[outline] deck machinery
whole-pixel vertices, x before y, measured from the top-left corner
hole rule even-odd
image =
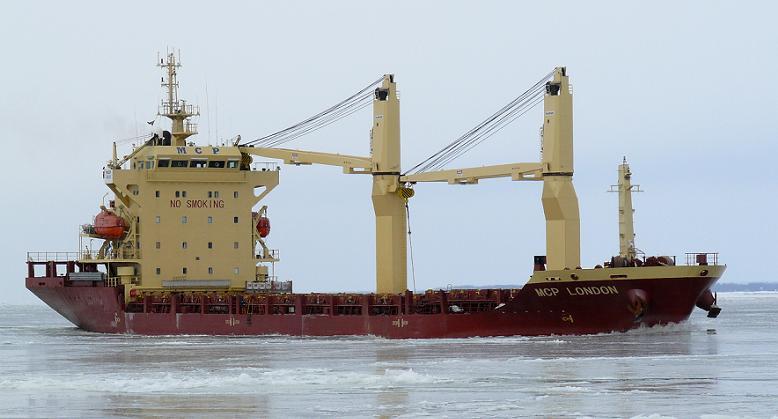
[[[152,135],[121,159],[115,150],[102,175],[114,198],[103,204],[93,223],[82,226],[80,250],[74,253],[29,252],[26,287],[78,327],[97,332],[153,334],[215,334],[372,335],[407,338],[596,333],[684,321],[696,305],[715,316],[720,312],[710,288],[725,270],[715,253],[689,253],[684,266],[667,256],[644,256],[634,245],[631,173],[625,159],[618,171],[620,254],[591,269],[581,268],[579,208],[573,181],[572,93],[566,68],[558,66],[539,87],[536,103],[543,102],[541,161],[455,169],[402,171],[399,102],[394,75],[384,75],[368,93],[373,109],[369,156],[364,157],[264,146],[239,140],[221,146],[199,145],[187,140],[198,132],[192,120],[200,110],[178,98],[178,59],[173,53],[159,59],[167,95],[157,112],[172,121],[170,129]],[[430,290],[418,294],[407,289],[407,203],[419,183],[477,184],[480,180],[500,177],[544,183],[541,199],[546,222],[546,255],[535,257],[533,274],[523,288]],[[370,174],[373,184],[371,196],[375,215],[376,293],[293,293],[291,282],[277,280],[273,271],[280,254],[267,246],[270,223],[261,201],[279,184],[279,169],[274,163],[254,163],[255,155],[295,165],[322,164],[342,167],[345,174]],[[103,244],[96,250],[85,244],[96,238]]]

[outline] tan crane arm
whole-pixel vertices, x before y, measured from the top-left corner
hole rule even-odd
[[[246,154],[281,160],[286,164],[303,165],[319,164],[343,167],[343,172],[349,174],[372,173],[373,164],[371,158],[338,154],[279,148],[255,147],[239,147],[240,151]]]
[[[477,184],[480,179],[508,177],[515,181],[526,180],[533,180],[537,181],[543,179],[542,166],[540,163],[513,163],[507,164],[468,168],[426,172],[410,175],[400,177],[400,182],[408,183],[425,182],[447,182],[450,184]]]

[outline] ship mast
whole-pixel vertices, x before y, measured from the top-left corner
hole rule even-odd
[[[636,258],[637,254],[637,250],[635,246],[635,240],[634,225],[633,221],[634,211],[632,203],[632,192],[643,192],[638,185],[631,185],[631,172],[625,156],[623,162],[618,169],[618,184],[611,186],[610,192],[619,192],[619,240],[620,246],[619,255],[628,260],[632,260]]]
[[[187,104],[185,100],[179,100],[178,93],[177,69],[181,67],[179,56],[178,60],[173,52],[168,52],[164,58],[159,58],[157,66],[161,68],[165,73],[162,78],[161,82],[161,86],[167,88],[167,99],[163,99],[157,114],[171,119],[171,127],[172,141],[171,145],[176,146],[186,146],[186,138],[197,133],[197,125],[189,121],[189,118],[193,116],[199,116],[199,107]]]

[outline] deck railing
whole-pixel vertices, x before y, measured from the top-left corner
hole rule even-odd
[[[80,253],[78,252],[27,252],[27,262],[40,262],[57,261],[61,262],[70,261],[74,261],[78,260]]]
[[[718,260],[719,252],[688,252],[690,253],[685,253],[686,257],[686,265],[694,266],[695,265],[718,265]]]

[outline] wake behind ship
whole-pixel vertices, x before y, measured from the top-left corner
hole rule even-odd
[[[103,170],[103,180],[115,197],[102,206],[91,224],[82,225],[78,252],[29,252],[26,287],[61,315],[83,330],[111,333],[162,334],[278,334],[303,336],[372,335],[394,338],[418,338],[596,333],[684,321],[696,305],[715,317],[720,312],[710,288],[725,272],[716,253],[687,253],[682,265],[671,256],[645,256],[634,245],[631,172],[625,160],[618,168],[620,254],[593,268],[581,268],[578,200],[573,185],[572,93],[566,69],[560,66],[485,121],[409,171],[400,170],[399,102],[394,75],[387,75],[334,106],[291,127],[253,141],[214,146],[188,141],[198,131],[191,119],[199,114],[198,108],[178,98],[178,57],[169,53],[159,61],[167,91],[158,114],[171,120],[171,129],[148,136],[144,143],[119,159],[115,142],[113,156]],[[410,291],[407,285],[407,205],[419,183],[477,184],[479,180],[503,177],[518,181],[543,182],[542,203],[546,220],[546,255],[534,256],[532,277],[518,289],[462,289]],[[293,293],[291,281],[279,281],[273,274],[280,252],[269,247],[270,224],[267,207],[260,202],[280,183],[277,164],[252,161],[254,155],[297,165],[322,164],[342,167],[344,173],[370,175],[376,223],[376,293]],[[446,170],[447,164],[541,102],[543,106],[541,161]],[[287,149],[277,147],[372,104],[370,156],[366,157]],[[100,249],[84,248],[92,238],[101,240]]]

